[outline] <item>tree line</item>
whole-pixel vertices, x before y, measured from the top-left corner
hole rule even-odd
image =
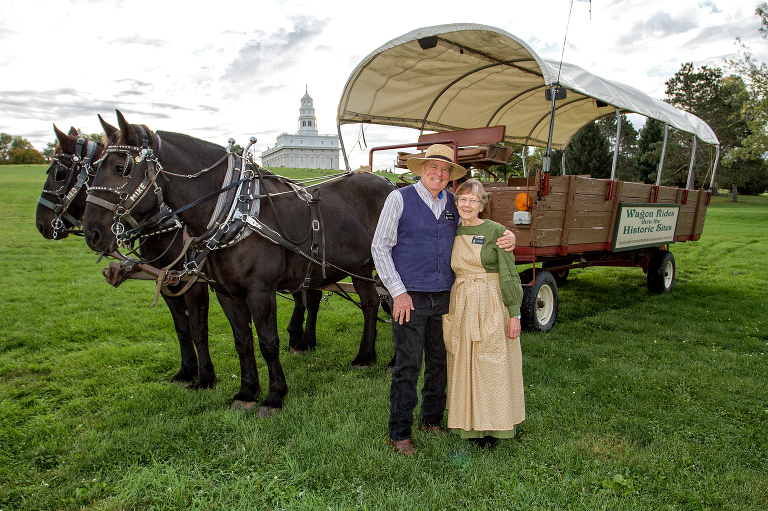
[[[720,159],[716,172],[716,186],[736,193],[757,194],[768,191],[768,68],[767,63],[758,63],[748,48],[739,40],[739,57],[724,60],[724,68],[703,66],[696,68],[690,62],[682,64],[680,70],[666,82],[666,101],[678,108],[694,114],[709,124],[720,140]],[[625,115],[621,114],[621,126],[616,178],[623,180],[655,184],[664,140],[664,123],[649,118],[638,132]],[[586,125],[573,137],[565,151],[565,173],[587,174],[597,178],[607,178],[611,175],[617,127],[616,115],[611,115]],[[693,143],[692,135],[680,132],[670,127],[661,180],[662,185],[686,187]],[[695,187],[709,186],[714,159],[713,148],[707,144],[697,144],[694,165]],[[499,178],[524,175],[523,162],[523,147],[518,146],[518,150],[507,165],[491,167],[491,171]],[[768,38],[768,3],[762,3],[755,10],[761,21],[760,31],[764,39]],[[562,175],[563,151],[555,150],[552,155],[550,170],[553,175]],[[541,162],[545,149],[535,148],[526,154],[526,166]]]
[[[26,139],[20,136],[15,136],[5,133],[0,133],[0,165],[21,164],[44,164],[50,162],[57,146],[57,140],[47,143],[46,149],[41,152],[35,149],[31,143]],[[76,130],[79,136],[98,143],[103,142],[104,133],[83,134],[80,130]]]
[[[32,144],[27,140],[19,136],[15,136],[5,133],[0,133],[0,165],[11,164],[42,164],[47,161],[43,154],[33,148]]]

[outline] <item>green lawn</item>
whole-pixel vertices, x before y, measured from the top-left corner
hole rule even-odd
[[[95,256],[80,238],[46,241],[36,231],[33,218],[46,167],[0,166],[0,510],[309,509],[729,510],[768,509],[768,324],[768,271],[768,197],[713,198],[700,241],[674,244],[678,281],[669,295],[649,294],[640,269],[598,268],[573,271],[561,293],[559,321],[549,333],[522,334],[527,417],[519,436],[490,452],[477,450],[454,435],[432,436],[415,432],[420,454],[412,460],[396,455],[387,444],[389,378],[385,367],[393,352],[390,326],[379,324],[378,364],[362,371],[350,369],[362,329],[361,313],[335,295],[320,307],[318,349],[306,356],[281,355],[289,387],[283,412],[263,421],[250,413],[229,411],[229,400],[239,387],[239,366],[228,324],[214,299],[210,317],[211,351],[219,379],[214,390],[192,391],[169,381],[179,366],[178,343],[164,303],[150,309],[154,287],[148,282],[128,282],[116,290],[105,283]],[[282,346],[292,303],[279,298]],[[257,354],[262,386],[268,384],[264,362]]]

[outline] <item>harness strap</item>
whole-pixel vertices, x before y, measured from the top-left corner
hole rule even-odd
[[[68,221],[74,226],[80,228],[82,227],[81,223],[76,219],[72,215],[66,211],[63,211],[58,215],[64,218]],[[45,199],[41,196],[39,197],[37,202],[42,205],[54,211],[54,213],[59,205],[53,203]],[[54,218],[54,223],[56,222]]]
[[[312,240],[310,250],[310,254],[312,258],[308,262],[307,268],[302,286],[302,300],[305,307],[307,306],[307,298],[306,294],[311,282],[311,275],[314,265],[312,259],[317,260],[319,255],[319,246],[321,234],[321,227],[319,213],[319,188],[315,188],[311,194],[309,202],[311,214],[311,222]],[[324,279],[325,273],[326,262],[324,257],[325,251],[323,251],[323,259],[321,265]]]

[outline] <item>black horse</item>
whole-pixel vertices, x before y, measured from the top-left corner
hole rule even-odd
[[[369,365],[375,361],[375,342],[379,297],[372,279],[373,264],[370,253],[370,246],[381,209],[393,186],[388,180],[372,174],[351,174],[318,186],[311,191],[312,200],[305,200],[308,193],[275,176],[268,178],[259,169],[250,176],[259,182],[260,214],[244,218],[255,231],[237,243],[209,253],[206,266],[221,305],[231,324],[241,365],[241,386],[232,403],[235,408],[252,408],[260,391],[250,324],[252,319],[257,330],[260,349],[269,370],[269,390],[258,414],[263,417],[282,407],[287,388],[280,360],[276,320],[276,293],[280,290],[299,291],[304,283],[315,289],[337,281],[351,274],[365,316],[360,349],[352,365]],[[126,197],[125,207],[135,219],[147,218],[155,207],[159,192],[196,237],[210,234],[209,224],[217,200],[201,200],[221,189],[228,166],[221,160],[227,152],[223,147],[177,133],[160,132],[156,135],[146,125],[130,125],[118,110],[119,132],[111,137],[108,148],[111,152],[103,162],[89,193],[104,198]],[[113,227],[120,223],[120,210],[113,212],[89,203],[85,212],[83,225],[87,243],[97,252],[114,250],[116,243]],[[248,200],[245,193],[238,200]],[[316,235],[318,225],[321,241]]]
[[[72,127],[67,135],[53,126],[58,142],[38,204],[36,215],[36,226],[45,239],[62,239],[73,233],[77,233],[86,207],[86,189],[91,184],[95,171],[92,165],[103,155],[104,146],[80,137]],[[182,296],[162,295],[171,313],[179,342],[181,357],[181,367],[172,379],[198,388],[209,388],[214,385],[216,377],[208,346],[208,319],[209,297],[207,284],[201,281],[191,286]],[[183,249],[182,237],[178,226],[172,230],[148,236],[141,241],[139,252],[141,257],[159,266],[170,264]],[[118,129],[101,120],[107,136],[114,134]],[[171,293],[177,293],[182,286],[170,286]]]

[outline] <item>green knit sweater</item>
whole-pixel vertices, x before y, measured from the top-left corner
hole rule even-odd
[[[506,229],[503,225],[486,219],[482,224],[475,226],[458,225],[456,233],[457,236],[485,236],[485,242],[480,251],[482,265],[488,273],[498,273],[503,301],[508,310],[511,317],[519,316],[523,293],[519,276],[516,269],[513,251],[507,252],[497,246],[496,240],[501,237]]]

